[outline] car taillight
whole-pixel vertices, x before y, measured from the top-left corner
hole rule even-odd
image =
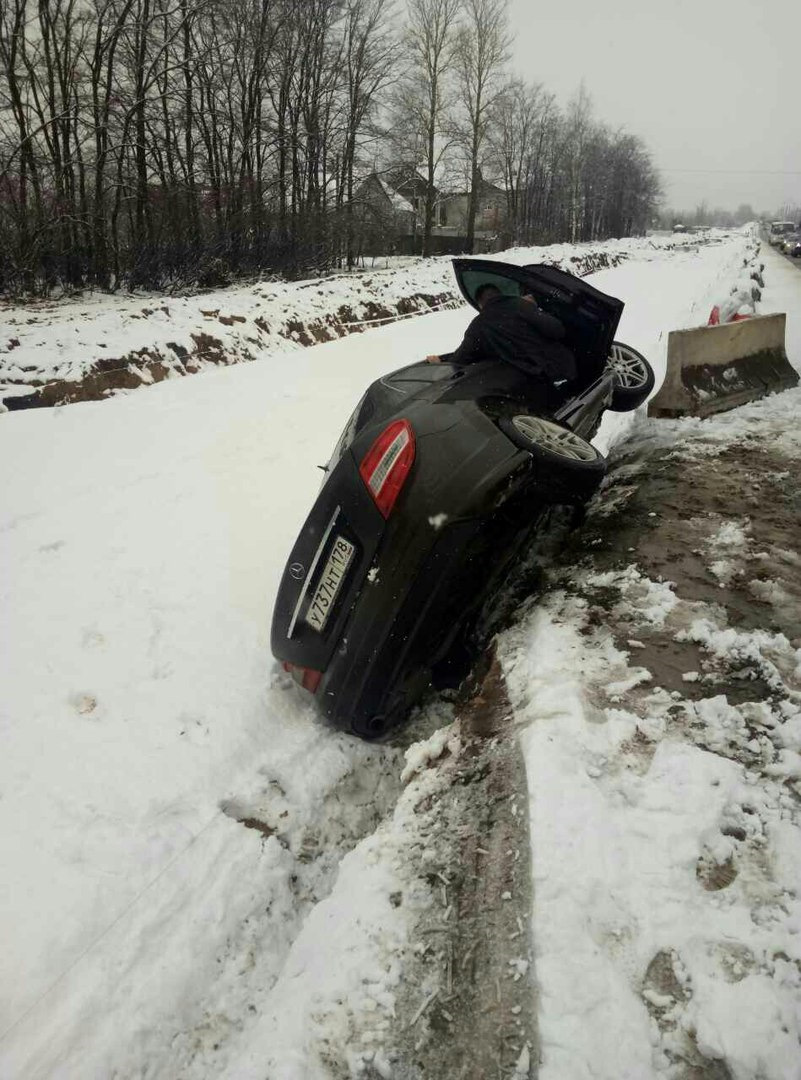
[[[388,517],[409,474],[415,457],[415,440],[411,425],[405,419],[392,422],[377,438],[361,462],[360,474],[382,515]]]
[[[321,672],[285,661],[282,664],[284,670],[292,675],[294,681],[313,694],[317,691],[322,676]]]

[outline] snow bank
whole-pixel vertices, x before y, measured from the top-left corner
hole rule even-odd
[[[636,426],[623,460],[587,523],[591,541],[574,566],[566,555],[546,596],[501,638],[499,652],[527,760],[535,901],[532,917],[540,1006],[541,1080],[701,1076],[780,1080],[797,1077],[801,1036],[801,814],[801,649],[798,637],[801,585],[796,547],[797,509],[785,477],[795,475],[801,451],[797,420],[801,391],[792,390],[704,421],[644,421]],[[801,278],[775,278],[769,263],[765,303],[788,303],[791,351],[799,335]],[[708,486],[695,501],[690,497],[702,479]],[[665,574],[642,568],[646,557]],[[749,591],[763,606],[748,606]]]
[[[325,911],[344,913],[358,880],[372,900],[353,914],[375,928],[385,915],[395,856],[368,873],[372,841],[336,874],[345,854],[373,832],[401,795],[402,754],[391,748],[370,747],[324,728],[269,657],[270,610],[285,559],[319,484],[318,470],[367,381],[433,351],[446,351],[460,338],[471,312],[461,309],[406,321],[310,349],[271,352],[269,362],[215,370],[190,380],[170,380],[118,400],[8,414],[0,419],[0,563],[11,570],[0,581],[0,732],[0,855],[4,869],[0,895],[2,1013],[0,1074],[27,1080],[56,1075],[208,1077],[247,1059],[247,1040],[258,1015],[289,1026],[283,996],[304,1016],[315,1012],[288,973],[315,969],[309,958],[340,918]],[[723,274],[741,242],[737,237],[714,247],[651,253],[592,279],[628,301],[621,336],[659,358],[661,331],[693,317],[692,304]],[[62,341],[64,364],[77,364],[89,341],[118,332],[117,345],[131,343],[126,322],[141,300],[91,300],[41,310],[30,328],[32,356],[48,342]],[[328,940],[329,1000],[342,996],[342,1011],[329,1006],[346,1027],[365,1012],[350,994],[359,964],[357,926],[342,932],[342,972],[334,940]],[[145,333],[175,340],[173,315],[149,315]],[[621,415],[606,422],[600,436],[609,445],[633,420]],[[270,285],[299,310],[310,288]],[[404,928],[394,917],[387,921],[387,947],[393,952]],[[210,300],[177,301],[179,311]],[[306,1050],[296,1044],[302,1076]],[[411,756],[422,766],[428,749]]]
[[[68,401],[93,400],[175,376],[198,373],[217,366],[259,360],[414,315],[461,305],[449,257],[407,261],[400,267],[340,275],[294,283],[262,281],[201,295],[176,297],[90,295],[79,299],[3,306],[0,334],[0,398],[22,397],[35,389],[46,406]],[[518,263],[546,261],[581,274],[628,259],[651,260],[674,250],[695,250],[687,237],[656,237],[608,241],[603,243],[513,249],[494,257]],[[705,243],[721,243],[729,234],[711,236]]]
[[[801,869],[801,837],[779,777],[771,781],[714,751],[751,740],[739,712],[721,698],[697,703],[693,728],[701,747],[683,739],[669,719],[676,699],[654,693],[646,712],[593,705],[597,687],[616,699],[615,680],[628,663],[603,634],[587,634],[582,610],[558,593],[505,639],[502,656],[516,715],[530,724],[523,737],[529,776],[535,903],[533,921],[543,1057],[542,1080],[581,1076],[608,1079],[670,1073],[677,1061],[725,1060],[736,1080],[760,1075],[769,1080],[786,1080],[797,1057],[801,910],[795,890]],[[776,726],[798,727],[797,709]]]

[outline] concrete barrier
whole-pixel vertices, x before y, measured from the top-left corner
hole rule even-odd
[[[754,317],[726,324],[669,332],[666,379],[659,391],[649,403],[648,414],[655,417],[706,416],[733,408],[771,393],[798,385],[799,377],[789,362],[785,350],[785,313]]]

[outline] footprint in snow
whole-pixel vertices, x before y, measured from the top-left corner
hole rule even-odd
[[[89,715],[94,712],[97,707],[97,699],[91,694],[78,692],[71,695],[69,701],[71,706],[81,715]]]

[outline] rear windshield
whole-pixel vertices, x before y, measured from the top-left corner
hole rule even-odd
[[[478,289],[484,285],[492,285],[505,295],[519,297],[521,290],[520,283],[513,279],[500,273],[496,274],[484,269],[478,270],[464,269],[462,275],[465,289],[470,297],[474,298]]]
[[[349,448],[355,437],[358,430],[368,419],[373,410],[373,406],[369,399],[369,392],[365,392],[350,417],[333,451],[330,459],[324,470],[323,485],[334,469],[345,451]]]

